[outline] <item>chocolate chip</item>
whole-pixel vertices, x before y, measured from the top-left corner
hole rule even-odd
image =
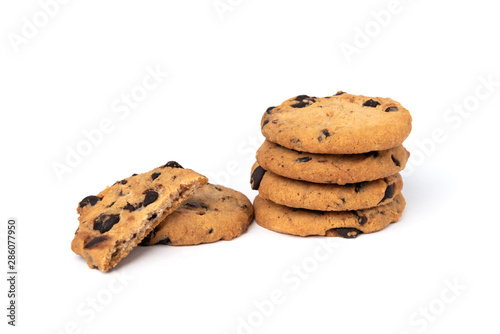
[[[317,138],[320,143],[323,139],[323,138],[324,137],[320,136]]]
[[[101,200],[99,197],[91,195],[92,196],[88,196],[81,200],[79,204],[79,207],[82,208],[85,206],[89,205],[94,206],[97,202]]]
[[[178,163],[174,161],[170,161],[166,163],[162,168],[168,167],[173,168],[179,168],[183,169],[183,167]]]
[[[344,94],[346,93],[342,91],[338,91],[334,96],[339,96],[343,94]]]
[[[171,241],[168,237],[164,239],[163,239],[158,242],[158,244],[167,245],[171,243]]]
[[[305,99],[310,99],[310,96],[306,95],[299,95],[293,100],[301,102]]]
[[[398,111],[398,107],[393,106],[391,107],[387,107],[389,108],[385,109],[385,112],[391,112]]]
[[[95,219],[93,227],[94,230],[98,230],[100,233],[104,233],[109,231],[112,227],[120,221],[120,215],[118,214],[112,214],[108,215],[103,213],[104,214],[101,214]]]
[[[363,104],[363,106],[368,107],[376,107],[381,104],[379,102],[372,99],[368,100]]]
[[[159,195],[156,191],[150,189],[146,192],[144,201],[143,202],[144,207],[145,207],[154,202],[158,199]]]
[[[266,111],[267,114],[271,114],[271,111],[277,107],[273,106],[271,107],[269,107]]]
[[[345,198],[340,198],[343,204],[347,203],[346,202]]]
[[[221,191],[222,191],[221,188],[218,187],[214,185],[212,185],[216,190]]]
[[[157,173],[153,173],[152,176],[152,180],[154,180],[162,174],[159,172],[155,172]]]
[[[370,152],[365,153],[363,154],[367,157],[377,158],[379,154],[378,151],[372,151]]]
[[[391,155],[391,158],[394,163],[397,167],[401,167],[401,163],[396,159],[395,159],[393,155]]]
[[[128,181],[127,180],[123,180],[118,183],[121,183],[122,185],[127,184]]]
[[[333,229],[340,237],[345,238],[356,238],[358,235],[363,233],[363,232],[355,228],[335,228]]]
[[[292,105],[291,107],[296,108],[302,108],[310,105],[316,102],[315,98],[307,95],[298,95],[294,100],[299,102],[297,103]]]
[[[116,202],[117,201],[113,202],[108,206],[108,208],[113,206]]]
[[[253,172],[251,176],[251,181],[252,189],[254,190],[258,190],[262,179],[264,175],[266,172],[267,171],[260,166],[258,166]]]
[[[312,160],[312,158],[310,157],[303,157],[298,159],[295,161],[301,163],[305,162],[308,162]]]
[[[352,214],[355,215],[358,220],[359,225],[361,225],[361,226],[365,224],[368,220],[366,216],[360,215],[359,215],[357,211],[351,211]]]
[[[269,123],[269,120],[265,120],[263,123],[262,128]]]
[[[156,218],[157,216],[157,214],[155,213],[151,215],[148,219],[148,220],[152,220]]]
[[[384,196],[380,202],[378,204],[382,203],[384,201],[393,197],[394,195],[394,190],[395,186],[396,185],[392,184],[388,186],[387,187]]]
[[[134,206],[127,202],[127,206],[126,204],[123,208],[123,210],[127,210],[131,212],[136,210],[136,208]]]
[[[100,237],[96,237],[91,240],[86,244],[85,243],[84,249],[89,249],[95,246],[108,239],[106,236],[98,236]]]
[[[325,129],[321,131],[325,136],[325,138],[328,138],[330,135],[328,130],[326,129]]]
[[[208,209],[207,206],[202,203],[198,202],[188,202],[184,204],[186,205],[184,206],[194,207],[192,208],[200,207],[204,209]]]
[[[208,234],[212,234],[213,232],[213,228],[211,228],[208,233]]]
[[[362,183],[357,183],[355,186],[355,192],[358,193],[359,193],[365,184],[365,182],[360,182]]]
[[[139,175],[135,173],[131,175],[133,176],[131,177]]]

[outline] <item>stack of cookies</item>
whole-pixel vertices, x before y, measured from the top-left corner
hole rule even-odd
[[[301,236],[318,235],[354,238],[363,233],[376,232],[399,220],[406,204],[402,193],[403,182],[399,172],[404,169],[410,153],[401,145],[410,133],[412,119],[410,113],[397,102],[388,98],[372,98],[339,92],[335,95],[322,98],[301,95],[285,101],[280,106],[268,108],[262,119],[261,128],[266,140],[257,153],[257,160],[252,169],[251,182],[253,190],[260,190],[254,201],[255,219],[259,225],[273,231]]]

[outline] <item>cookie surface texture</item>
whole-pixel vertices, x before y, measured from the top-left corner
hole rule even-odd
[[[341,185],[349,183],[355,183],[380,179],[397,173],[404,169],[410,155],[408,151],[401,145],[387,150],[356,154],[317,154],[294,151],[273,143],[266,140],[257,151],[257,161],[261,167],[278,175],[293,179],[307,181],[317,183],[333,183]]]
[[[403,187],[402,177],[399,173],[385,178],[373,181],[346,185],[312,183],[285,178],[266,170],[259,181],[255,172],[259,167],[257,163],[252,167],[252,185],[254,190],[259,190],[259,196],[272,202],[290,207],[324,211],[340,211],[364,209],[374,207],[379,205],[388,204],[396,195],[400,193]],[[254,186],[259,183],[258,189]]]
[[[160,223],[143,241],[141,245],[165,244],[170,245],[192,245],[215,242],[221,240],[231,240],[239,236],[246,231],[249,225],[253,220],[253,206],[245,195],[235,190],[219,185],[207,184],[199,189],[181,206]]]
[[[301,236],[319,235],[322,236],[332,236],[348,238],[354,238],[363,233],[372,233],[383,229],[390,224],[398,221],[402,214],[406,203],[402,194],[400,193],[388,204],[364,210],[332,212],[316,211],[290,208],[264,199],[257,195],[254,201],[255,215],[256,222],[261,226],[267,229],[277,232]]]
[[[280,106],[268,108],[261,119],[261,132],[270,141],[287,148],[306,152],[326,154],[353,154],[384,150],[401,145],[410,133],[412,120],[410,113],[399,103],[389,98],[369,97],[340,92],[336,95],[320,98],[302,95],[286,100]]]
[[[95,196],[87,196],[79,203],[77,211],[80,215],[79,219],[80,223],[71,245],[73,251],[85,258],[89,267],[98,269],[105,272],[114,267],[122,259],[169,214],[182,204],[196,189],[207,183],[207,178],[189,169],[183,169],[178,163],[170,162],[163,166],[142,174],[132,176],[116,183]]]

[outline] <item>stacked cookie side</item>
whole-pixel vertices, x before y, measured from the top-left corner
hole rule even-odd
[[[300,95],[284,102],[280,106],[268,108],[263,116],[261,124],[262,132],[267,139],[257,152],[257,161],[252,168],[251,177],[252,189],[260,191],[254,202],[255,217],[258,224],[273,231],[303,236],[312,235],[338,236],[352,239],[360,234],[378,231],[399,220],[406,204],[402,194],[403,182],[399,172],[405,168],[410,153],[401,145],[411,131],[411,114],[397,102],[391,99],[360,96],[339,92],[335,95],[322,98]]]

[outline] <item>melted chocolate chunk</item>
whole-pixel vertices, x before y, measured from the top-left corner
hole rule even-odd
[[[144,201],[143,202],[144,207],[145,207],[154,202],[158,199],[159,195],[156,191],[150,189],[146,192]]]
[[[263,127],[269,123],[269,120],[265,120],[263,123],[262,128],[265,128]]]
[[[96,237],[89,241],[84,247],[84,249],[89,249],[94,247],[99,244],[108,239],[106,236],[98,236],[100,237]]]
[[[127,184],[128,181],[126,180],[121,180],[119,183],[123,184],[121,185]]]
[[[95,219],[93,227],[94,230],[98,230],[101,233],[105,233],[109,231],[112,227],[120,221],[120,215],[118,214],[113,214],[109,215],[105,214],[101,214]]]
[[[295,161],[301,163],[305,162],[308,162],[312,160],[312,158],[310,157],[302,157],[304,158],[300,158]]]
[[[155,213],[151,215],[148,219],[148,220],[152,220],[156,218],[157,216],[157,214]]]
[[[99,197],[91,195],[92,196],[88,196],[81,200],[79,204],[79,207],[82,208],[85,206],[89,205],[94,206],[97,202],[101,200]]]
[[[272,110],[276,108],[275,106],[271,106],[273,107],[269,107],[266,111],[267,114],[271,114]]]
[[[338,96],[346,93],[342,91],[338,91],[334,96]]]
[[[321,131],[325,136],[325,138],[328,138],[330,135],[328,130],[326,129],[325,129]]]
[[[127,206],[126,204],[123,208],[123,210],[127,210],[131,212],[136,210],[136,207],[135,207],[129,203],[127,201]]]
[[[251,181],[252,189],[254,190],[258,190],[262,179],[264,175],[266,172],[267,171],[260,166],[258,166],[253,172],[251,176]]]
[[[139,175],[135,173],[131,175],[133,176],[131,177]]]
[[[396,159],[395,159],[393,155],[391,155],[391,158],[394,163],[397,167],[401,167],[401,163]]]
[[[345,238],[356,238],[358,235],[363,233],[363,232],[355,228],[335,228],[333,229],[340,237]]]
[[[162,168],[168,167],[173,168],[179,168],[183,169],[183,167],[178,163],[174,161],[170,161],[166,163]]]
[[[361,226],[365,224],[368,220],[366,216],[360,215],[359,215],[357,211],[351,211],[352,214],[355,215],[358,220],[359,225],[361,225]]]
[[[393,107],[389,107],[385,109],[385,112],[391,112],[398,111],[398,107],[392,106]]]
[[[384,196],[378,204],[382,203],[384,201],[393,197],[394,195],[394,190],[395,186],[396,185],[392,184],[388,186],[387,187]]]
[[[153,173],[152,176],[152,180],[154,180],[162,174],[159,172],[155,172],[157,173]]]
[[[185,206],[188,206],[194,208],[199,208],[208,209],[208,207],[202,203],[198,202],[189,202],[185,203]]]
[[[368,107],[372,107],[374,108],[381,104],[379,102],[372,99],[369,100],[367,100],[363,105],[363,106]]]

